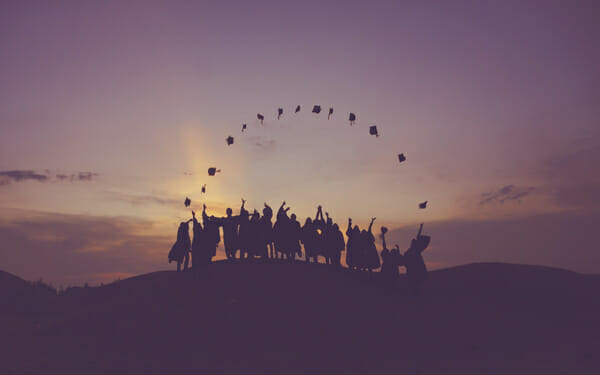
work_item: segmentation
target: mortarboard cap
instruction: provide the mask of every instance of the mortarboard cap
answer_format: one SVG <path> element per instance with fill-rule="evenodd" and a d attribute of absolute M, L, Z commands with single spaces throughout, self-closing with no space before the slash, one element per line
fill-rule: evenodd
<path fill-rule="evenodd" d="M 328 116 L 328 121 L 333 113 L 334 110 L 331 106 L 329 109 Z"/>
<path fill-rule="evenodd" d="M 202 185 L 201 191 L 202 193 L 206 193 L 206 184 Z"/>
<path fill-rule="evenodd" d="M 281 116 L 283 113 L 283 108 L 278 108 L 278 114 L 277 119 L 279 120 Z"/>
<path fill-rule="evenodd" d="M 406 158 L 403 153 L 399 154 L 398 155 L 399 162 L 403 162 L 407 159 Z"/>
<path fill-rule="evenodd" d="M 313 113 L 319 114 L 321 110 L 321 109 L 320 105 L 317 105 L 313 106 L 312 114 Z"/>
<path fill-rule="evenodd" d="M 228 146 L 233 144 L 234 142 L 234 138 L 232 136 L 228 136 L 226 139 L 226 141 L 228 145 Z"/>
<path fill-rule="evenodd" d="M 184 202 L 185 207 L 189 207 L 191 205 L 191 201 L 187 196 Z"/>
<path fill-rule="evenodd" d="M 371 135 L 375 135 L 377 138 L 379 135 L 377 129 L 378 128 L 374 125 L 369 127 L 369 134 Z"/>
<path fill-rule="evenodd" d="M 243 124 L 242 127 L 242 131 L 243 133 L 245 129 L 246 131 L 247 125 L 248 124 Z"/>
<path fill-rule="evenodd" d="M 221 170 L 213 167 L 212 167 L 208 169 L 208 172 L 209 176 L 214 176 L 216 172 L 221 172 Z"/>
<path fill-rule="evenodd" d="M 429 201 L 425 201 L 421 203 L 420 202 L 419 207 L 421 209 L 425 209 L 427 205 L 427 202 Z"/>
<path fill-rule="evenodd" d="M 350 125 L 351 125 L 355 122 L 356 118 L 356 115 L 354 113 L 350 113 L 349 116 Z"/>
<path fill-rule="evenodd" d="M 301 108 L 301 107 L 302 106 L 298 105 L 295 110 L 295 113 L 299 112 Z"/>
<path fill-rule="evenodd" d="M 261 122 L 262 125 L 264 118 L 264 116 L 262 114 L 258 113 L 257 116 L 258 120 L 262 121 Z"/>

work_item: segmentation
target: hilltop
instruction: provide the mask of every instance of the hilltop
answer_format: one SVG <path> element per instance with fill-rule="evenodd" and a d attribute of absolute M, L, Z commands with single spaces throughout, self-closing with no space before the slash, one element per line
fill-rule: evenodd
<path fill-rule="evenodd" d="M 10 373 L 85 374 L 242 373 L 281 374 L 330 373 L 361 374 L 383 372 L 431 374 L 531 374 L 598 373 L 600 369 L 600 328 L 596 321 L 600 315 L 600 275 L 587 275 L 545 267 L 492 263 L 471 264 L 432 272 L 422 296 L 411 298 L 401 283 L 397 289 L 384 287 L 378 278 L 345 270 L 335 271 L 324 265 L 297 263 L 236 263 L 216 262 L 201 273 L 164 271 L 142 275 L 99 287 L 73 289 L 62 295 L 43 300 L 36 314 L 2 314 L 3 330 L 0 351 L 6 355 L 0 363 Z M 7 286 L 0 282 L 0 292 Z"/>

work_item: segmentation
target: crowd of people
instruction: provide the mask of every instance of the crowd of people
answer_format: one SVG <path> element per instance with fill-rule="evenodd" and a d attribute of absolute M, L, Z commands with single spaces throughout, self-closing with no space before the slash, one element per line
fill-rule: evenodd
<path fill-rule="evenodd" d="M 413 291 L 417 292 L 427 275 L 427 270 L 421 253 L 429 246 L 430 237 L 422 234 L 423 224 L 407 250 L 402 254 L 397 244 L 392 250 L 388 249 L 385 239 L 387 228 L 381 227 L 382 250 L 380 255 L 377 250 L 372 230 L 375 218 L 371 219 L 368 229 L 360 230 L 358 225 L 352 225 L 352 219 L 348 219 L 348 226 L 346 232 L 347 242 L 338 226 L 319 205 L 314 219 L 308 217 L 302 226 L 293 213 L 288 216 L 289 209 L 284 201 L 278 210 L 273 224 L 273 209 L 265 202 L 262 215 L 255 209 L 251 214 L 245 207 L 245 200 L 242 199 L 239 215 L 234 216 L 231 208 L 227 208 L 225 217 L 207 216 L 205 204 L 202 213 L 202 224 L 198 220 L 194 211 L 190 220 L 180 223 L 176 241 L 169 253 L 169 263 L 175 261 L 178 271 L 189 269 L 191 253 L 191 270 L 197 270 L 211 263 L 221 239 L 220 228 L 222 228 L 225 253 L 228 260 L 280 259 L 292 262 L 304 256 L 306 262 L 318 262 L 319 257 L 323 257 L 326 264 L 336 268 L 341 268 L 342 252 L 346 251 L 346 265 L 352 270 L 369 272 L 381 268 L 380 272 L 382 279 L 392 283 L 399 279 L 401 266 L 406 268 L 407 277 Z M 192 223 L 193 240 L 189 238 L 189 223 Z"/>

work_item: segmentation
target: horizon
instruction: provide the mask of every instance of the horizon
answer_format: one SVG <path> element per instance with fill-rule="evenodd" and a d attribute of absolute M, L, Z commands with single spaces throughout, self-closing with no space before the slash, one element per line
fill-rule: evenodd
<path fill-rule="evenodd" d="M 268 202 L 274 210 L 285 200 L 302 223 L 321 203 L 345 232 L 348 216 L 362 228 L 375 216 L 374 235 L 386 225 L 389 247 L 407 248 L 420 223 L 433 240 L 424 255 L 429 269 L 480 262 L 501 262 L 549 266 L 584 273 L 600 274 L 600 242 L 593 230 L 600 225 L 600 173 L 594 173 L 600 160 L 600 98 L 598 6 L 593 2 L 564 5 L 560 2 L 513 0 L 499 3 L 451 4 L 444 2 L 345 2 L 343 7 L 327 1 L 292 4 L 270 1 L 250 4 L 240 1 L 199 4 L 190 1 L 160 2 L 45 3 L 7 2 L 0 5 L 0 50 L 5 60 L 0 65 L 0 228 L 0 269 L 28 280 L 42 279 L 57 286 L 107 283 L 119 277 L 172 269 L 166 257 L 176 237 L 178 224 L 207 203 L 209 215 L 224 216 L 228 206 L 237 214 L 242 197 L 250 210 Z M 213 177 L 206 174 L 209 166 L 223 169 Z M 377 125 L 380 137 L 369 136 L 370 125 Z M 357 123 L 349 125 L 348 113 L 357 113 Z M 314 104 L 324 108 L 319 115 L 310 112 Z M 186 196 L 192 200 L 191 208 L 183 207 Z M 327 120 L 327 108 L 334 107 L 333 117 Z M 280 120 L 276 119 L 278 107 L 285 109 Z M 229 135 L 236 139 L 230 147 L 225 140 Z M 265 116 L 264 125 L 257 120 L 257 112 Z M 396 157 L 401 152 L 407 157 L 401 164 Z M 426 209 L 417 208 L 422 201 L 429 201 Z M 217 259 L 225 258 L 221 244 Z"/>

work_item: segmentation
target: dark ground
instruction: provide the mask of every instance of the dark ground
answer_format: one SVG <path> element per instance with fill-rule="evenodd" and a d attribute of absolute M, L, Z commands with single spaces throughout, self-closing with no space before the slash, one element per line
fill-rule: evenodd
<path fill-rule="evenodd" d="M 316 374 L 600 374 L 600 275 L 584 275 L 558 269 L 508 264 L 474 264 L 432 272 L 421 297 L 417 299 L 408 296 L 403 279 L 396 290 L 383 287 L 376 276 L 370 281 L 368 274 L 331 270 L 326 265 L 304 264 L 246 264 L 217 262 L 201 273 L 164 271 L 143 275 L 101 287 L 72 289 L 66 294 L 56 297 L 28 292 L 28 284 L 5 273 L 0 274 L 0 374 L 9 374 Z"/>

